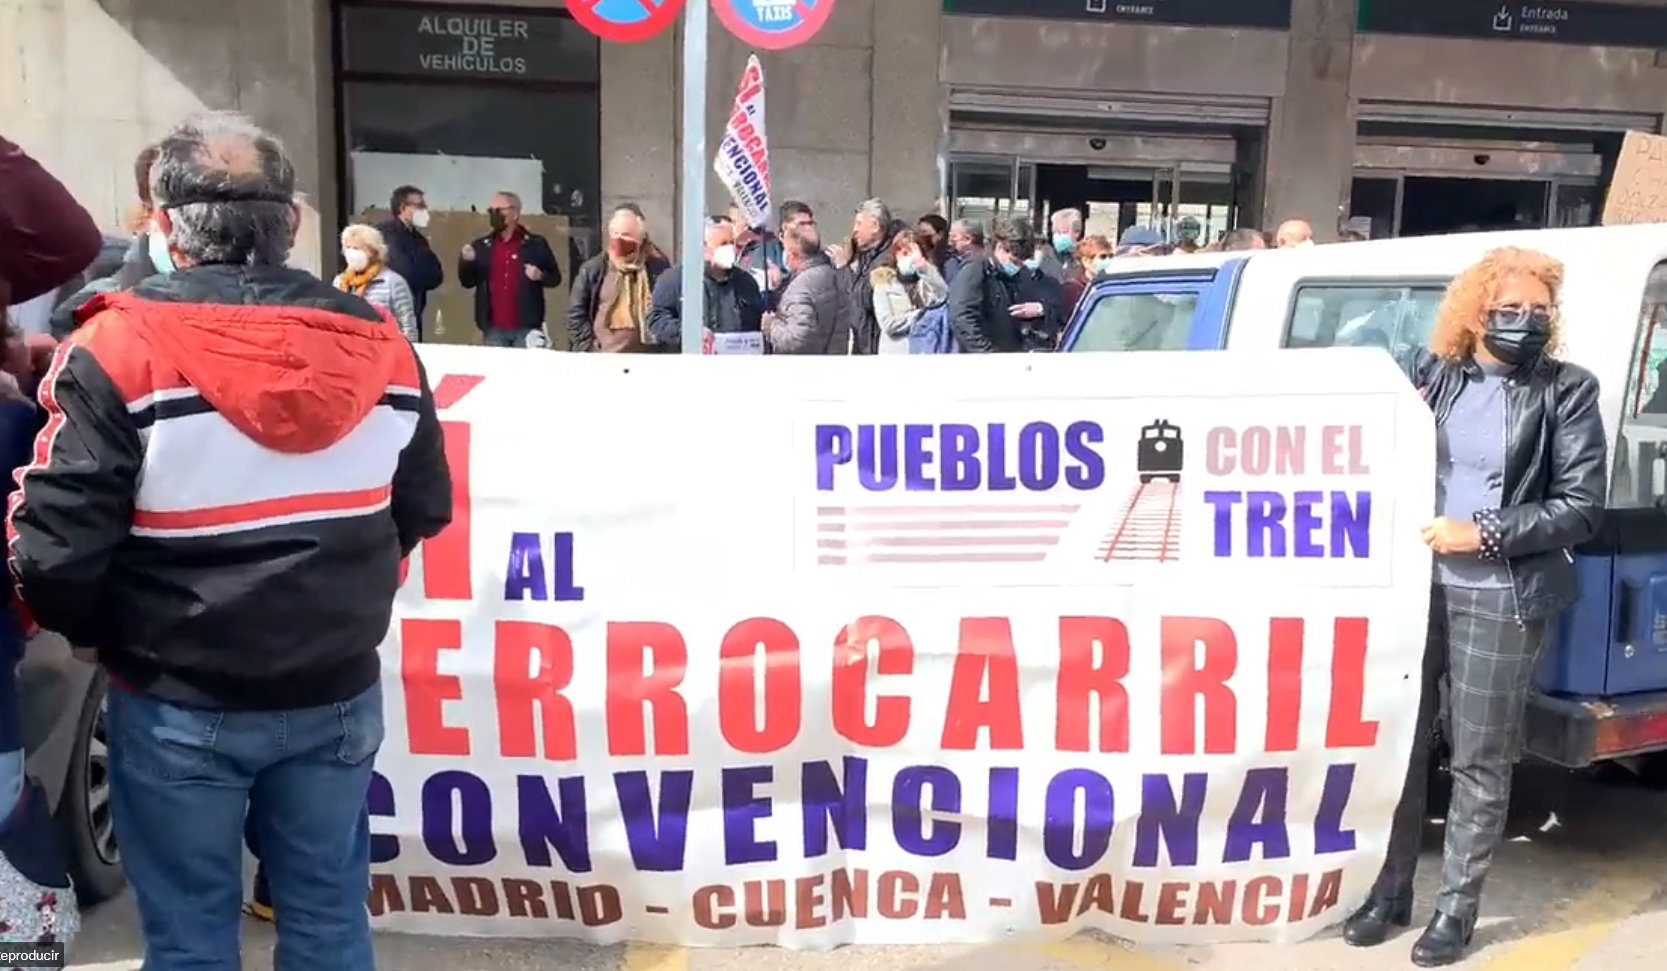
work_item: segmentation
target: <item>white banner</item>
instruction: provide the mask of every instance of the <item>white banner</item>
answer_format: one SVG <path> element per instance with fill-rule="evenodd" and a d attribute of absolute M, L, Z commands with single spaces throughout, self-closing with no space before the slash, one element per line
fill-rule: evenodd
<path fill-rule="evenodd" d="M 714 160 L 715 171 L 747 218 L 749 227 L 757 228 L 769 225 L 771 210 L 771 188 L 765 108 L 765 84 L 761 65 L 756 55 L 750 55 L 742 75 L 735 100 Z"/>
<path fill-rule="evenodd" d="M 1417 533 L 1434 506 L 1433 429 L 1428 410 L 1385 355 L 1372 350 L 852 359 L 732 356 L 630 360 L 423 345 L 457 481 L 454 525 L 414 554 L 385 652 L 388 729 L 372 794 L 373 911 L 381 928 L 447 935 L 558 936 L 710 946 L 987 942 L 1095 928 L 1144 943 L 1299 939 L 1339 920 L 1364 898 L 1381 862 L 1411 743 L 1432 562 Z M 503 422 L 506 413 L 559 416 L 601 400 L 633 422 Z"/>

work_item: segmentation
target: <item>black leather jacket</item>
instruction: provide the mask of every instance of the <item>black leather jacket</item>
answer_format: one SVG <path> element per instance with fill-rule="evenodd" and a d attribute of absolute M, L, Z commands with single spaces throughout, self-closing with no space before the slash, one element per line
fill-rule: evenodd
<path fill-rule="evenodd" d="M 1519 621 L 1548 618 L 1575 600 L 1578 593 L 1571 549 L 1592 538 L 1602 525 L 1607 493 L 1606 439 L 1598 404 L 1599 386 L 1594 374 L 1579 366 L 1544 356 L 1525 370 L 1507 379 L 1505 401 L 1507 442 L 1502 508 L 1479 511 L 1474 518 L 1482 534 L 1482 558 L 1506 563 L 1512 578 Z M 1422 350 L 1405 365 L 1408 375 L 1430 406 L 1438 426 L 1445 422 L 1476 364 L 1472 361 L 1449 361 Z"/>

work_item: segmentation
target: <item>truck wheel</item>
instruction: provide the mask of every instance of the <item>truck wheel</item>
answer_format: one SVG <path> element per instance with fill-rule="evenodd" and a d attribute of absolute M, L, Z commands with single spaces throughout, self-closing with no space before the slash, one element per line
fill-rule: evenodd
<path fill-rule="evenodd" d="M 120 895 L 126 884 L 116 845 L 110 797 L 111 787 L 108 740 L 105 727 L 106 674 L 100 669 L 91 680 L 80 717 L 76 741 L 56 818 L 65 841 L 71 874 L 80 904 L 93 905 Z"/>

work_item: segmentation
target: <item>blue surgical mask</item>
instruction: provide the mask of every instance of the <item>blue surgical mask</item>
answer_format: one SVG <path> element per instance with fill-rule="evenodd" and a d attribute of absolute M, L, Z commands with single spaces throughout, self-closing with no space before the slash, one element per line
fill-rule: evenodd
<path fill-rule="evenodd" d="M 1095 259 L 1093 263 L 1093 269 L 1096 274 L 1101 274 L 1108 273 L 1112 266 L 1112 257 L 1101 256 Z"/>
<path fill-rule="evenodd" d="M 1021 266 L 1006 259 L 998 259 L 997 264 L 1002 273 L 1006 276 L 1011 277 L 1016 275 L 1020 272 Z"/>
<path fill-rule="evenodd" d="M 160 274 L 170 274 L 176 270 L 176 266 L 172 257 L 167 238 L 159 231 L 152 229 L 147 235 L 147 252 L 151 262 Z"/>
<path fill-rule="evenodd" d="M 916 276 L 918 272 L 913 255 L 904 254 L 898 257 L 897 264 L 897 268 L 899 275 L 905 278 L 912 278 Z"/>
<path fill-rule="evenodd" d="M 1052 238 L 1052 244 L 1057 253 L 1064 255 L 1069 253 L 1073 250 L 1075 243 L 1074 239 L 1070 234 L 1055 234 Z"/>
<path fill-rule="evenodd" d="M 1034 256 L 1024 261 L 1024 267 L 1031 270 L 1036 270 L 1040 268 L 1041 264 L 1040 258 Z"/>

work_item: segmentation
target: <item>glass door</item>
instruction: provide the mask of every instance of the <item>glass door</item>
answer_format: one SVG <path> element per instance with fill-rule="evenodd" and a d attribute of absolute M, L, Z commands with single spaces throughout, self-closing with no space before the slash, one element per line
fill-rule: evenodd
<path fill-rule="evenodd" d="M 1599 217 L 1599 204 L 1603 196 L 1596 181 L 1580 180 L 1559 180 L 1552 183 L 1551 206 L 1547 225 L 1554 228 L 1575 227 L 1586 227 L 1596 225 Z"/>
<path fill-rule="evenodd" d="M 1349 212 L 1351 221 L 1358 221 L 1362 228 L 1369 228 L 1365 235 L 1372 239 L 1391 238 L 1399 235 L 1399 218 L 1403 188 L 1403 179 L 1399 174 L 1386 176 L 1373 174 L 1356 176 L 1352 181 Z"/>
<path fill-rule="evenodd" d="M 950 191 L 949 210 L 951 219 L 974 219 L 982 222 L 989 233 L 998 221 L 1014 218 L 1035 221 L 1037 209 L 1036 165 L 1013 157 L 987 156 L 954 157 L 950 163 Z"/>

